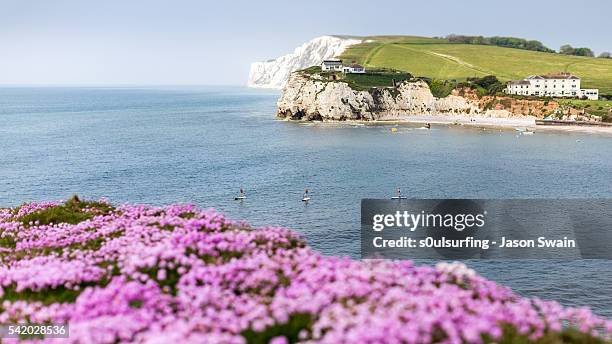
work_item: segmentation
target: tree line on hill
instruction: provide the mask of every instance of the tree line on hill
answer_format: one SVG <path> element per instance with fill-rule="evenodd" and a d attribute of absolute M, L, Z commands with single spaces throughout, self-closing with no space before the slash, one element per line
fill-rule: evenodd
<path fill-rule="evenodd" d="M 451 34 L 446 37 L 447 40 L 452 43 L 484 45 L 490 45 L 536 51 L 547 52 L 555 52 L 555 51 L 543 45 L 540 41 L 534 40 L 528 40 L 520 38 L 508 37 L 502 37 L 496 36 L 492 37 L 474 36 L 459 35 Z"/>
<path fill-rule="evenodd" d="M 561 46 L 559 53 L 569 55 L 581 56 L 594 57 L 595 55 L 593 51 L 589 48 L 584 47 L 580 48 L 575 48 L 568 44 Z M 612 54 L 609 52 L 602 52 L 596 57 L 601 58 L 612 58 Z"/>
<path fill-rule="evenodd" d="M 527 50 L 552 53 L 556 53 L 556 51 L 545 46 L 540 41 L 534 40 L 528 40 L 520 38 L 495 36 L 491 37 L 476 36 L 460 35 L 452 34 L 445 37 L 450 43 L 466 44 L 489 45 Z M 560 47 L 559 52 L 561 54 L 577 56 L 595 57 L 594 52 L 589 48 L 585 47 L 575 48 L 568 44 L 567 44 Z M 612 58 L 612 54 L 609 52 L 603 52 L 597 57 L 602 58 Z"/>

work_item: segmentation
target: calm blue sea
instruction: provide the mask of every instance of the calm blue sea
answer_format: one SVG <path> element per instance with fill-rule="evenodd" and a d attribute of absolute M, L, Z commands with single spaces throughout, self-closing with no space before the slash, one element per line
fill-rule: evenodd
<path fill-rule="evenodd" d="M 361 198 L 384 198 L 393 194 L 395 187 L 400 186 L 404 195 L 417 198 L 563 198 L 612 197 L 612 140 L 610 136 L 539 132 L 531 136 L 517 136 L 515 132 L 454 127 L 436 127 L 428 131 L 405 125 L 392 135 L 389 126 L 330 125 L 290 123 L 273 119 L 278 92 L 235 88 L 168 88 L 0 88 L 0 206 L 13 206 L 29 200 L 65 199 L 74 193 L 90 198 L 108 197 L 112 202 L 159 204 L 186 202 L 219 209 L 235 219 L 244 219 L 255 225 L 282 225 L 303 233 L 312 247 L 330 255 L 359 256 L 359 214 Z M 481 274 L 511 287 L 520 294 L 557 300 L 567 305 L 589 305 L 599 314 L 612 317 L 612 264 L 608 261 L 501 261 L 470 262 Z M 241 186 L 246 188 L 248 199 L 242 202 L 232 200 Z M 307 206 L 300 201 L 305 188 L 310 188 L 312 200 Z"/>

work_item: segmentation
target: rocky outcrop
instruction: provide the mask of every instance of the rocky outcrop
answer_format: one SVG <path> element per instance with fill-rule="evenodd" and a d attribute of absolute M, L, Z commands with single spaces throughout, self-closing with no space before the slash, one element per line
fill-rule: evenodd
<path fill-rule="evenodd" d="M 298 120 L 391 120 L 413 115 L 461 115 L 499 117 L 510 117 L 514 115 L 507 111 L 488 111 L 481 108 L 478 103 L 456 94 L 452 94 L 443 98 L 437 98 L 433 96 L 426 82 L 422 81 L 408 81 L 400 83 L 395 87 L 381 88 L 375 88 L 361 91 L 352 89 L 346 82 L 325 80 L 317 75 L 307 75 L 301 72 L 297 72 L 292 74 L 277 104 L 278 108 L 277 117 Z"/>
<path fill-rule="evenodd" d="M 269 88 L 275 88 L 280 89 L 284 87 L 291 73 L 314 65 L 319 65 L 323 60 L 341 55 L 344 50 L 351 45 L 362 42 L 360 40 L 344 38 L 332 36 L 321 36 L 310 41 L 297 48 L 291 53 L 272 60 L 261 62 L 253 62 L 251 66 L 247 85 L 250 87 Z"/>
<path fill-rule="evenodd" d="M 559 111 L 559 104 L 554 101 L 519 99 L 510 97 L 488 96 L 480 97 L 470 88 L 453 90 L 449 96 L 442 98 L 437 98 L 433 96 L 426 82 L 419 80 L 401 82 L 396 87 L 374 88 L 367 90 L 356 90 L 340 80 L 327 80 L 317 74 L 310 74 L 303 72 L 295 72 L 291 76 L 277 104 L 278 108 L 277 117 L 296 120 L 387 120 L 402 119 L 408 116 L 429 115 L 498 118 L 520 118 L 531 119 L 542 118 Z"/>

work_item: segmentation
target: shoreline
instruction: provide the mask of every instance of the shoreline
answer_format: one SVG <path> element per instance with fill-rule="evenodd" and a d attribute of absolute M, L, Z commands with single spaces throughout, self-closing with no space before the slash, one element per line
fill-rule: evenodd
<path fill-rule="evenodd" d="M 426 123 L 448 125 L 467 126 L 483 128 L 504 128 L 508 129 L 513 128 L 527 128 L 532 129 L 536 127 L 535 118 L 503 118 L 481 117 L 451 116 L 425 115 L 427 116 L 408 116 L 397 119 L 383 119 L 374 122 L 387 123 L 405 123 L 424 124 Z"/>
<path fill-rule="evenodd" d="M 368 125 L 392 125 L 415 124 L 424 124 L 429 123 L 433 125 L 460 126 L 479 128 L 506 129 L 528 129 L 537 133 L 538 131 L 547 132 L 555 132 L 597 134 L 605 134 L 612 135 L 612 127 L 583 126 L 577 125 L 558 125 L 552 126 L 540 125 L 536 125 L 535 121 L 536 117 L 524 118 L 517 117 L 509 118 L 478 117 L 432 115 L 427 115 L 423 116 L 407 116 L 399 118 L 395 117 L 386 119 L 374 120 L 357 120 L 335 121 L 326 120 L 324 121 L 294 121 L 300 123 L 356 123 Z M 286 119 L 280 119 L 287 121 L 293 121 Z"/>

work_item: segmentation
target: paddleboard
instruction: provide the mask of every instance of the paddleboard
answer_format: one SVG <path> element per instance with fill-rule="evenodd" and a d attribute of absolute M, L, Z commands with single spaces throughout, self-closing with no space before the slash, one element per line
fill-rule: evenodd
<path fill-rule="evenodd" d="M 301 200 L 304 202 L 308 202 L 310 199 L 310 197 L 306 197 Z"/>
<path fill-rule="evenodd" d="M 391 199 L 407 199 L 407 197 L 401 196 L 395 196 L 391 197 Z"/>
<path fill-rule="evenodd" d="M 241 200 L 246 199 L 246 196 L 238 196 L 234 198 L 236 199 L 234 200 Z"/>

